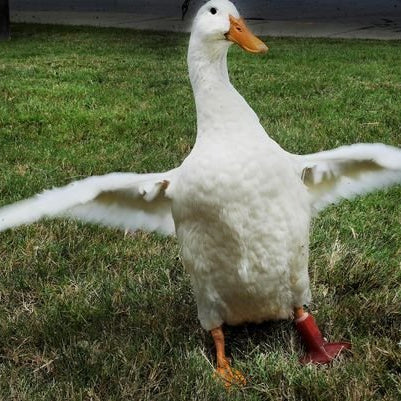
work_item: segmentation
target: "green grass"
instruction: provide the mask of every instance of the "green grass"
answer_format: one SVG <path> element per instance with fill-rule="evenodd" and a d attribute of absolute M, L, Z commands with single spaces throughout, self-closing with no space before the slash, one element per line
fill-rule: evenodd
<path fill-rule="evenodd" d="M 351 339 L 354 345 L 353 356 L 334 363 L 331 367 L 300 367 L 296 359 L 302 350 L 290 321 L 226 329 L 229 351 L 237 367 L 248 376 L 248 386 L 228 393 L 212 380 L 213 346 L 210 336 L 199 327 L 188 277 L 181 267 L 176 240 L 143 234 L 125 237 L 117 231 L 63 221 L 48 221 L 0 234 L 0 400 L 317 400 L 399 400 L 401 396 L 401 224 L 400 188 L 395 188 L 329 209 L 315 221 L 311 239 L 310 269 L 314 299 L 310 308 L 329 339 Z M 136 32 L 122 30 L 14 25 L 12 41 L 0 44 L 0 202 L 2 206 L 40 191 L 88 175 L 119 171 L 149 172 L 166 170 L 178 165 L 188 153 L 195 138 L 195 111 L 186 68 L 187 35 Z M 285 148 L 295 153 L 306 153 L 357 142 L 381 142 L 401 146 L 401 54 L 399 42 L 281 39 L 268 39 L 271 50 L 266 57 L 256 57 L 233 48 L 228 55 L 232 81 L 256 111 L 268 132 Z"/>

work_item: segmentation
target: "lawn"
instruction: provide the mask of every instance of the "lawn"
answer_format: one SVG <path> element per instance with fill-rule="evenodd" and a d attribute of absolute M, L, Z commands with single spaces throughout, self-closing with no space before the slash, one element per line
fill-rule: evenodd
<path fill-rule="evenodd" d="M 401 188 L 395 188 L 329 208 L 315 220 L 311 237 L 310 271 L 314 298 L 310 309 L 330 340 L 351 339 L 354 353 L 328 367 L 300 367 L 297 360 L 302 350 L 291 321 L 226 328 L 228 347 L 235 366 L 248 377 L 247 387 L 226 392 L 213 378 L 214 351 L 211 337 L 199 326 L 189 280 L 181 265 L 176 239 L 141 233 L 126 236 L 119 231 L 65 221 L 47 221 L 0 234 L 0 400 L 58 401 L 65 400 L 338 400 L 399 400 L 401 396 Z M 137 32 L 124 30 L 18 25 L 13 27 L 13 40 L 0 44 L 0 200 L 1 206 L 48 188 L 90 175 L 118 171 L 154 172 L 178 166 L 191 149 L 196 133 L 196 117 L 186 66 L 187 35 Z M 234 47 L 229 53 L 231 80 L 255 110 L 269 134 L 290 152 L 307 153 L 358 142 L 383 142 L 401 147 L 401 54 L 399 42 L 295 39 L 266 39 L 272 50 L 265 56 L 252 56 Z"/>

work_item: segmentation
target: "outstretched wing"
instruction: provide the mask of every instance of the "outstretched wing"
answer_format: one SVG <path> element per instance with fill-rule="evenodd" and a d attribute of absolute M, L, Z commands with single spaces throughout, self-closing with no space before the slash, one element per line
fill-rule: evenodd
<path fill-rule="evenodd" d="M 370 192 L 388 186 L 401 183 L 401 149 L 381 144 L 354 144 L 356 145 L 344 146 L 333 150 L 300 156 L 295 156 L 301 176 L 311 195 L 312 206 L 315 211 L 319 211 L 331 204 L 336 203 L 343 198 L 351 199 L 356 196 Z"/>
<path fill-rule="evenodd" d="M 46 217 L 68 217 L 112 227 L 133 231 L 139 229 L 159 232 L 165 234 L 175 234 L 175 228 L 171 213 L 171 201 L 166 195 L 166 189 L 174 178 L 176 174 L 176 169 L 164 173 L 150 174 L 120 173 L 113 173 L 102 176 L 95 176 L 71 183 L 67 186 L 48 190 L 32 198 L 9 205 L 0 209 L 0 231 L 13 227 L 33 222 Z"/>

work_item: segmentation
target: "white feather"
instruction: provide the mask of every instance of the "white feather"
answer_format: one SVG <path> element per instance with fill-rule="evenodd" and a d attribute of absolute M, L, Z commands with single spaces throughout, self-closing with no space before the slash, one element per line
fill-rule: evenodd
<path fill-rule="evenodd" d="M 171 212 L 171 200 L 165 196 L 165 189 L 168 183 L 173 179 L 175 170 L 163 173 L 153 174 L 113 173 L 102 176 L 95 176 L 74 182 L 64 187 L 48 190 L 32 198 L 5 207 L 0 210 L 0 231 L 13 227 L 34 222 L 46 217 L 71 217 L 87 222 L 91 222 L 132 231 L 142 229 L 159 232 L 165 234 L 174 234 L 175 230 Z"/>
<path fill-rule="evenodd" d="M 339 202 L 343 198 L 350 199 L 369 192 L 392 185 L 401 183 L 401 149 L 382 144 L 355 144 L 353 145 L 340 147 L 336 149 L 302 156 L 293 155 L 297 163 L 304 182 L 309 189 L 313 209 L 317 212 L 332 204 Z"/>

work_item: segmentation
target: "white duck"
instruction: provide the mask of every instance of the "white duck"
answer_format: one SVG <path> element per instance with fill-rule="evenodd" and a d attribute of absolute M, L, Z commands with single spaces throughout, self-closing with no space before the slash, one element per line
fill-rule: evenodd
<path fill-rule="evenodd" d="M 229 81 L 226 59 L 228 49 L 234 41 L 249 52 L 262 53 L 268 48 L 248 30 L 233 4 L 226 0 L 211 0 L 200 8 L 194 21 L 188 51 L 189 72 L 196 104 L 198 132 L 195 147 L 179 168 L 164 173 L 150 174 L 116 173 L 84 179 L 62 188 L 54 189 L 0 210 L 0 230 L 32 222 L 44 217 L 68 217 L 130 230 L 142 229 L 177 235 L 184 265 L 191 277 L 201 325 L 212 333 L 217 351 L 217 373 L 229 383 L 245 381 L 240 373 L 231 369 L 224 352 L 223 323 L 234 324 L 295 317 L 297 328 L 309 351 L 302 362 L 327 363 L 345 348 L 350 348 L 348 343 L 326 344 L 311 316 L 302 309 L 310 300 L 308 261 L 309 226 L 313 210 L 320 210 L 330 203 L 388 185 L 401 182 L 401 150 L 380 144 L 359 144 L 304 156 L 293 155 L 285 151 L 267 135 L 254 112 Z"/>

